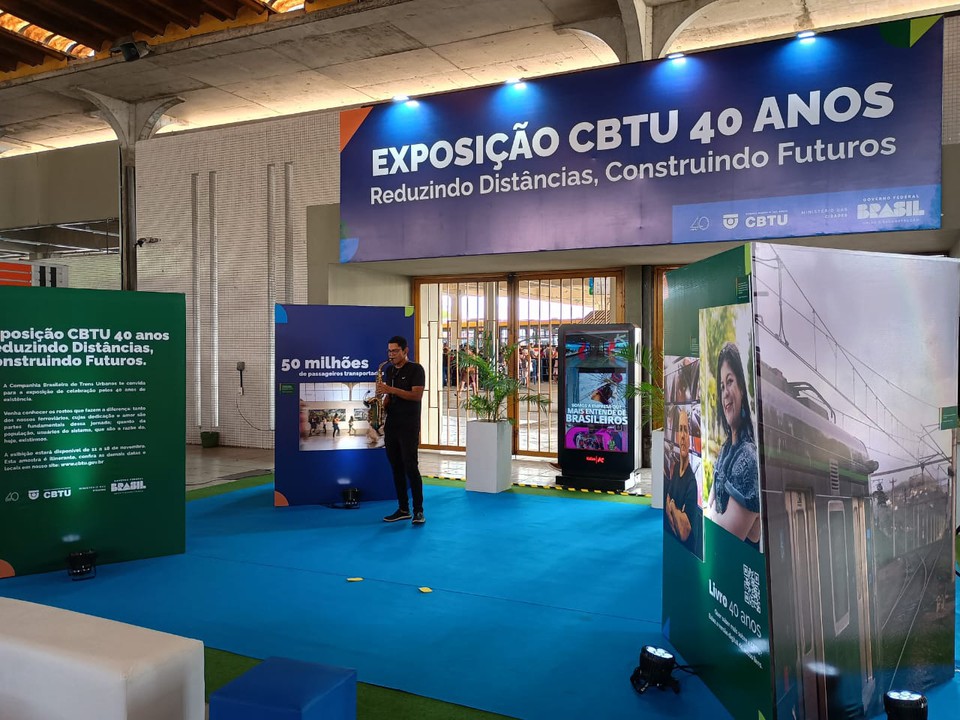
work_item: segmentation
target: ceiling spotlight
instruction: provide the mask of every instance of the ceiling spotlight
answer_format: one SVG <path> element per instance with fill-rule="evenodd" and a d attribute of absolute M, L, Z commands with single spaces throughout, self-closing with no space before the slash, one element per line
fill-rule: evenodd
<path fill-rule="evenodd" d="M 672 688 L 675 693 L 679 693 L 679 682 L 671 676 L 673 671 L 677 666 L 676 660 L 673 654 L 661 648 L 648 645 L 642 648 L 639 661 L 639 665 L 634 671 L 631 677 L 631 683 L 636 691 L 642 695 L 651 685 L 663 691 L 667 687 Z"/>
<path fill-rule="evenodd" d="M 926 720 L 928 713 L 927 699 L 924 695 L 911 691 L 889 691 L 884 694 L 883 704 L 888 720 Z"/>
<path fill-rule="evenodd" d="M 797 34 L 797 38 L 803 41 L 812 41 L 816 35 L 815 31 L 809 30 L 805 30 L 807 31 L 802 31 Z"/>
<path fill-rule="evenodd" d="M 135 41 L 132 36 L 127 36 L 116 41 L 110 51 L 113 54 L 121 54 L 125 61 L 130 62 L 140 59 L 150 53 L 150 48 L 145 41 Z"/>
<path fill-rule="evenodd" d="M 685 54 L 682 52 L 675 52 L 668 55 L 666 59 L 672 60 L 676 60 L 681 59 L 685 57 Z"/>
<path fill-rule="evenodd" d="M 395 102 L 405 102 L 410 100 L 409 96 L 400 94 L 398 95 L 393 96 L 392 100 Z"/>

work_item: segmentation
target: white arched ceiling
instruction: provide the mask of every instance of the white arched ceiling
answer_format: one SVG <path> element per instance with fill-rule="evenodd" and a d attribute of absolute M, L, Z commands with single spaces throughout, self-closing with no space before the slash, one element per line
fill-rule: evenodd
<path fill-rule="evenodd" d="M 616 2 L 594 3 L 594 14 L 560 25 L 557 30 L 573 32 L 582 38 L 589 36 L 595 41 L 600 41 L 615 54 L 614 62 L 627 63 L 646 59 L 644 44 L 642 40 L 643 28 L 647 16 L 646 7 L 641 0 L 616 0 Z M 553 12 L 558 13 L 554 1 L 547 3 Z M 557 13 L 558 18 L 563 17 Z"/>
<path fill-rule="evenodd" d="M 618 18 L 601 18 L 571 25 L 561 26 L 557 31 L 571 33 L 579 38 L 586 48 L 595 54 L 599 61 L 599 65 L 629 62 L 629 53 L 622 25 Z"/>
<path fill-rule="evenodd" d="M 673 52 L 688 52 L 721 46 L 746 43 L 753 40 L 787 36 L 800 30 L 828 30 L 859 24 L 948 12 L 960 9 L 960 3 L 949 3 L 933 0 L 853 0 L 842 2 L 835 0 L 711 0 L 682 0 L 682 2 L 656 6 L 654 10 L 655 31 L 658 38 L 665 38 L 659 48 L 655 48 L 656 56 L 661 57 Z M 677 22 L 676 13 L 682 6 L 693 10 Z"/>

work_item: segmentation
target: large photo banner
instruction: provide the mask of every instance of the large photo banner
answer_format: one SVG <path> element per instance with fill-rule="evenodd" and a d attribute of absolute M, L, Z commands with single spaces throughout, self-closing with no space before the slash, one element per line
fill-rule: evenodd
<path fill-rule="evenodd" d="M 752 293 L 752 265 L 749 247 L 740 247 L 667 274 L 664 306 L 665 447 L 664 452 L 663 630 L 687 663 L 698 667 L 698 673 L 734 717 L 773 717 L 770 689 L 770 634 L 768 614 L 767 572 L 762 539 L 761 500 L 756 419 L 757 403 Z"/>
<path fill-rule="evenodd" d="M 69 552 L 94 550 L 100 564 L 182 552 L 185 545 L 185 301 L 182 295 L 55 288 L 0 287 L 0 424 L 3 434 L 0 516 L 0 577 L 64 569 Z"/>
<path fill-rule="evenodd" d="M 924 18 L 826 33 L 807 40 L 793 38 L 696 54 L 688 57 L 612 67 L 341 112 L 341 262 L 366 261 L 598 247 L 741 240 L 940 227 L 941 123 L 943 24 L 939 18 Z"/>
<path fill-rule="evenodd" d="M 374 392 L 378 369 L 386 362 L 388 340 L 396 334 L 406 338 L 411 349 L 410 359 L 414 361 L 415 329 L 412 307 L 378 307 L 277 305 L 275 309 L 276 335 L 275 368 L 276 386 L 275 505 L 341 504 L 345 488 L 359 489 L 361 500 L 387 500 L 395 497 L 391 470 L 383 448 L 383 416 Z"/>
<path fill-rule="evenodd" d="M 954 677 L 955 621 L 952 484 L 955 472 L 952 444 L 958 388 L 958 307 L 960 303 L 960 265 L 958 261 L 758 244 L 754 246 L 763 499 L 771 569 L 770 585 L 777 717 L 830 718 L 871 717 L 882 712 L 882 694 L 889 688 L 920 690 Z M 953 423 L 941 422 L 945 411 L 953 413 Z"/>

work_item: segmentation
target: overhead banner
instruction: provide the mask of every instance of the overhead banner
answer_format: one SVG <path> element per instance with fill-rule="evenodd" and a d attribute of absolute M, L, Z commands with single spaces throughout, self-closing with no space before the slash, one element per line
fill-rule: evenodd
<path fill-rule="evenodd" d="M 941 122 L 943 24 L 940 18 L 923 18 L 715 51 L 674 59 L 618 66 L 341 112 L 341 262 L 787 237 L 940 228 Z"/>
<path fill-rule="evenodd" d="M 392 473 L 383 448 L 383 419 L 374 391 L 378 368 L 386 362 L 388 340 L 396 334 L 407 338 L 411 350 L 410 359 L 414 361 L 415 331 L 412 307 L 379 307 L 277 305 L 275 309 L 276 335 L 275 375 L 276 379 L 275 505 L 341 504 L 345 488 L 359 489 L 361 500 L 383 500 L 395 497 Z"/>
<path fill-rule="evenodd" d="M 0 287 L 0 421 L 3 437 L 0 501 L 0 577 L 64 569 L 70 552 L 93 550 L 103 564 L 185 551 L 185 303 L 183 295 L 33 287 Z"/>

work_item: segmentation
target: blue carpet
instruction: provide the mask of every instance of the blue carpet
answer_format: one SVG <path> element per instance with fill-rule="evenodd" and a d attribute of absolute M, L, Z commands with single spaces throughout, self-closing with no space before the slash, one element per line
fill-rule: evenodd
<path fill-rule="evenodd" d="M 408 522 L 385 524 L 379 519 L 396 506 L 389 502 L 366 503 L 353 512 L 314 507 L 273 508 L 271 485 L 187 503 L 187 554 L 100 567 L 94 581 L 70 582 L 65 572 L 11 579 L 0 583 L 1 594 L 202 639 L 209 646 L 258 658 L 275 655 L 357 668 L 362 681 L 521 718 L 537 719 L 730 717 L 697 678 L 681 675 L 681 695 L 653 690 L 638 697 L 628 682 L 642 644 L 665 644 L 659 628 L 661 517 L 647 506 L 602 502 L 581 502 L 565 497 L 513 494 L 488 495 L 468 493 L 459 488 L 426 487 L 427 525 L 415 528 Z M 960 680 L 929 693 L 932 719 L 953 717 L 960 700 Z M 347 582 L 346 577 L 364 577 L 364 582 Z"/>

